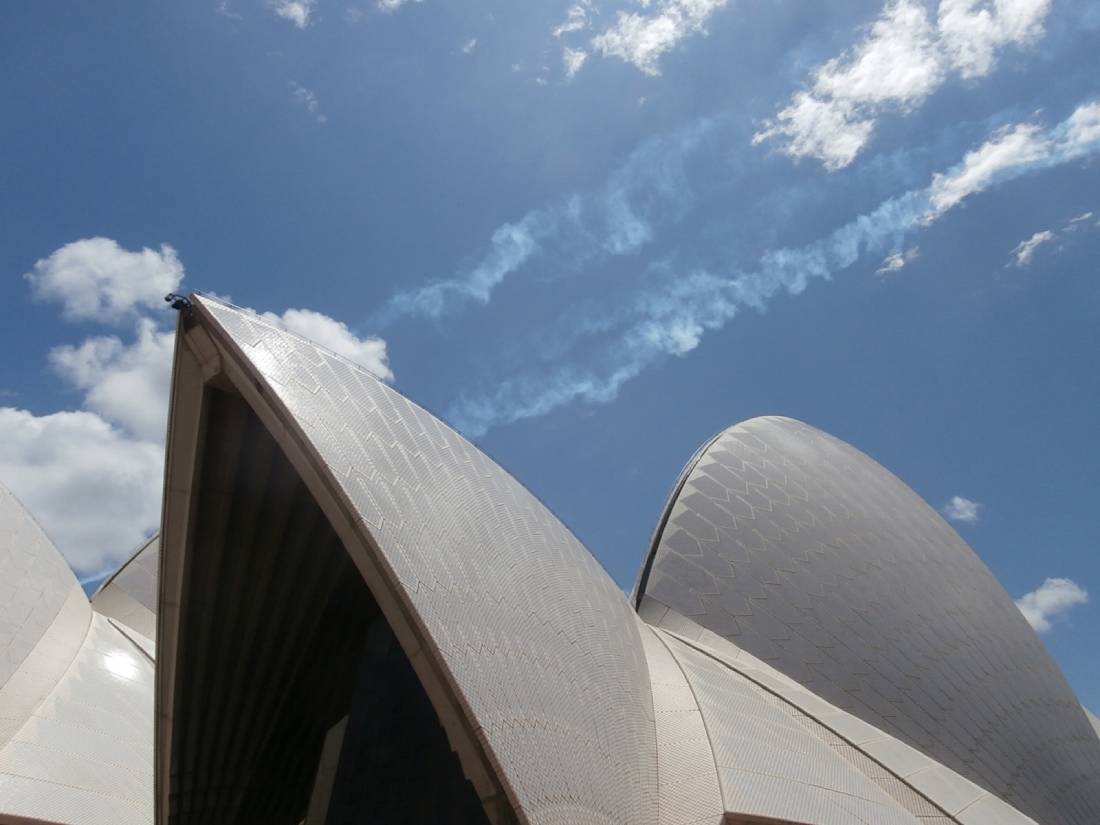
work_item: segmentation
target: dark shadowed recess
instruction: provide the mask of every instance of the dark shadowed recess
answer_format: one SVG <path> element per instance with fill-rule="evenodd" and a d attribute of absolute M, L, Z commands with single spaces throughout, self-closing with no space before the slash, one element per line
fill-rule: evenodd
<path fill-rule="evenodd" d="M 486 824 L 485 815 L 409 662 L 338 537 L 288 460 L 251 410 L 237 395 L 210 389 L 181 613 L 178 679 L 175 692 L 169 821 L 174 825 L 237 823 L 271 825 L 436 822 Z"/>

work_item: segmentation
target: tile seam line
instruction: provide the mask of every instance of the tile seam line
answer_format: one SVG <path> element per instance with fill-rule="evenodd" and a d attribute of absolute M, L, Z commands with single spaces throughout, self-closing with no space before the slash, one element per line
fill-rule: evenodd
<path fill-rule="evenodd" d="M 715 752 L 714 739 L 712 735 L 696 691 L 682 664 L 658 629 L 650 626 L 649 629 L 664 648 L 675 664 L 690 692 L 706 736 L 710 755 L 710 763 L 714 772 L 714 778 L 723 810 L 720 816 L 725 817 L 727 813 L 725 800 Z M 658 816 L 660 811 L 658 807 Z"/>
<path fill-rule="evenodd" d="M 896 772 L 815 715 L 799 707 L 796 703 L 760 682 L 741 668 L 729 664 L 685 637 L 672 631 L 665 631 L 688 646 L 718 663 L 736 672 L 769 694 L 775 697 L 829 731 L 877 765 L 902 784 L 927 802 L 944 816 L 954 823 L 959 821 L 949 813 L 940 805 L 900 776 Z M 853 766 L 858 772 L 859 767 Z"/>
<path fill-rule="evenodd" d="M 116 570 L 103 580 L 97 589 L 90 597 L 90 601 L 95 599 L 123 573 L 153 542 L 159 539 L 160 536 L 159 525 L 157 531 L 140 545 Z"/>
<path fill-rule="evenodd" d="M 33 718 L 37 716 L 38 712 L 53 695 L 69 673 L 84 647 L 91 633 L 95 614 L 85 596 L 85 603 L 88 607 L 88 618 L 80 643 L 75 649 L 68 662 L 58 678 L 54 681 L 49 690 L 36 702 L 23 722 L 6 740 L 0 741 L 0 753 L 23 731 Z M 52 629 L 65 609 L 65 602 L 48 625 L 46 633 Z M 83 591 L 78 582 L 75 587 L 84 596 Z M 26 657 L 16 669 L 17 673 L 26 661 Z M 66 600 L 72 597 L 72 590 Z M 40 644 L 45 634 L 39 640 Z M 37 648 L 36 644 L 31 653 Z M 7 682 L 0 689 L 6 687 Z"/>
<path fill-rule="evenodd" d="M 706 453 L 732 427 L 726 427 L 711 437 L 695 451 L 681 472 L 669 494 L 650 540 L 648 549 L 634 586 L 630 600 L 636 612 L 639 608 L 645 595 L 648 583 L 660 544 L 674 508 L 687 482 Z"/>

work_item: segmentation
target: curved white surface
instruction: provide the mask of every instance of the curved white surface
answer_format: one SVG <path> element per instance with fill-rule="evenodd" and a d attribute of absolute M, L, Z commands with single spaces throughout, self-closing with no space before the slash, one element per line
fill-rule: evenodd
<path fill-rule="evenodd" d="M 153 817 L 153 664 L 103 616 L 94 615 L 80 650 L 58 683 L 0 752 L 0 822 L 8 815 L 30 820 L 69 825 L 151 825 Z"/>
<path fill-rule="evenodd" d="M 156 615 L 158 590 L 159 536 L 153 536 L 134 553 L 112 576 L 105 580 L 91 599 L 92 608 L 98 613 L 114 619 L 149 640 L 156 639 Z"/>
<path fill-rule="evenodd" d="M 651 628 L 643 625 L 642 638 L 646 653 L 653 692 L 657 745 L 658 777 L 658 825 L 717 825 L 723 821 L 725 811 L 717 769 L 701 711 L 691 687 L 680 666 L 667 647 L 667 643 Z"/>
<path fill-rule="evenodd" d="M 829 704 L 800 684 L 723 638 L 655 602 L 645 601 L 642 614 L 661 633 L 725 666 L 773 697 L 777 706 L 785 709 L 805 727 L 883 789 L 902 807 L 918 818 L 923 825 L 1037 825 L 1034 821 L 986 790 L 906 744 L 851 714 Z"/>
<path fill-rule="evenodd" d="M 832 750 L 829 745 L 813 735 L 756 684 L 669 634 L 660 634 L 681 667 L 697 699 L 717 764 L 725 811 L 732 816 L 768 818 L 813 825 L 919 825 L 917 818 L 903 809 L 875 783 Z"/>
<path fill-rule="evenodd" d="M 75 656 L 87 629 L 91 613 L 87 600 L 69 566 L 31 515 L 7 489 L 0 485 L 0 747 L 10 738 L 57 683 Z"/>
<path fill-rule="evenodd" d="M 272 401 L 284 427 L 299 434 L 358 518 L 357 527 L 379 550 L 368 562 L 380 567 L 394 593 L 415 615 L 470 724 L 481 738 L 521 819 L 534 823 L 646 823 L 656 819 L 656 747 L 650 683 L 636 618 L 626 598 L 578 540 L 521 485 L 457 433 L 359 367 L 246 312 L 203 297 L 195 297 L 195 319 L 208 330 L 230 366 L 238 364 Z"/>
<path fill-rule="evenodd" d="M 6 489 L 0 487 L 0 774 L 0 822 L 11 818 L 68 825 L 149 825 L 152 821 L 153 784 L 152 755 L 153 670 L 151 661 L 103 616 L 95 615 L 69 567 L 37 523 Z"/>
<path fill-rule="evenodd" d="M 955 531 L 899 479 L 852 446 L 791 418 L 768 417 L 742 422 L 719 435 L 697 455 L 668 505 L 637 593 L 672 608 L 762 660 L 833 705 L 886 732 L 1047 825 L 1093 825 L 1100 820 L 1100 746 L 1064 677 L 1003 588 Z"/>

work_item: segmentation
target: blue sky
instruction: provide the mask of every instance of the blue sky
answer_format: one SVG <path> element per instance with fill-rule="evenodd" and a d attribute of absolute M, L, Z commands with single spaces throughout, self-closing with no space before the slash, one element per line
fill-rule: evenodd
<path fill-rule="evenodd" d="M 1100 247 L 1100 2 L 1089 0 L 822 2 L 715 0 L 486 2 L 303 0 L 13 5 L 0 37 L 1 143 L 0 266 L 5 286 L 0 341 L 8 355 L 0 381 L 0 477 L 39 517 L 81 575 L 92 577 L 121 560 L 157 522 L 172 315 L 159 300 L 168 289 L 199 289 L 230 297 L 364 364 L 472 437 L 572 527 L 624 588 L 629 588 L 668 490 L 697 445 L 727 425 L 761 413 L 792 415 L 847 440 L 884 464 L 946 514 L 1025 609 L 1086 704 L 1100 709 L 1100 526 L 1095 503 L 1100 487 L 1100 286 L 1096 262 Z"/>

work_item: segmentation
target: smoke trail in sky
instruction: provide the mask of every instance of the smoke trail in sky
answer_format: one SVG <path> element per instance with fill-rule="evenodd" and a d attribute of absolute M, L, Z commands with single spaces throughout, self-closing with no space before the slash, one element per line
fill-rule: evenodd
<path fill-rule="evenodd" d="M 601 257 L 631 254 L 652 241 L 656 228 L 684 217 L 696 197 L 688 181 L 686 167 L 691 158 L 728 118 L 703 118 L 670 135 L 650 139 L 637 148 L 611 176 L 602 190 L 575 194 L 557 205 L 529 212 L 518 221 L 500 226 L 492 235 L 489 249 L 473 267 L 450 278 L 393 295 L 373 323 L 388 324 L 402 317 L 437 318 L 460 311 L 469 303 L 487 304 L 496 288 L 541 252 L 545 245 L 553 242 L 556 248 L 572 250 L 567 259 L 554 261 L 567 270 Z"/>
<path fill-rule="evenodd" d="M 640 293 L 613 317 L 616 333 L 595 357 L 586 356 L 585 365 L 567 364 L 548 374 L 522 375 L 505 381 L 487 395 L 461 397 L 449 410 L 448 419 L 465 432 L 476 437 L 499 425 L 541 415 L 572 402 L 607 403 L 615 398 L 623 385 L 663 358 L 684 355 L 697 347 L 706 332 L 720 329 L 743 308 L 763 309 L 776 294 L 800 295 L 814 279 L 827 280 L 869 254 L 879 261 L 884 254 L 901 251 L 907 238 L 930 225 L 971 196 L 1018 177 L 1096 154 L 1100 149 L 1100 101 L 1080 105 L 1066 120 L 1048 130 L 1028 121 L 999 129 L 948 171 L 934 174 L 929 185 L 890 199 L 819 240 L 798 248 L 779 248 L 764 253 L 756 270 L 725 275 L 699 269 L 664 280 L 655 288 Z"/>

